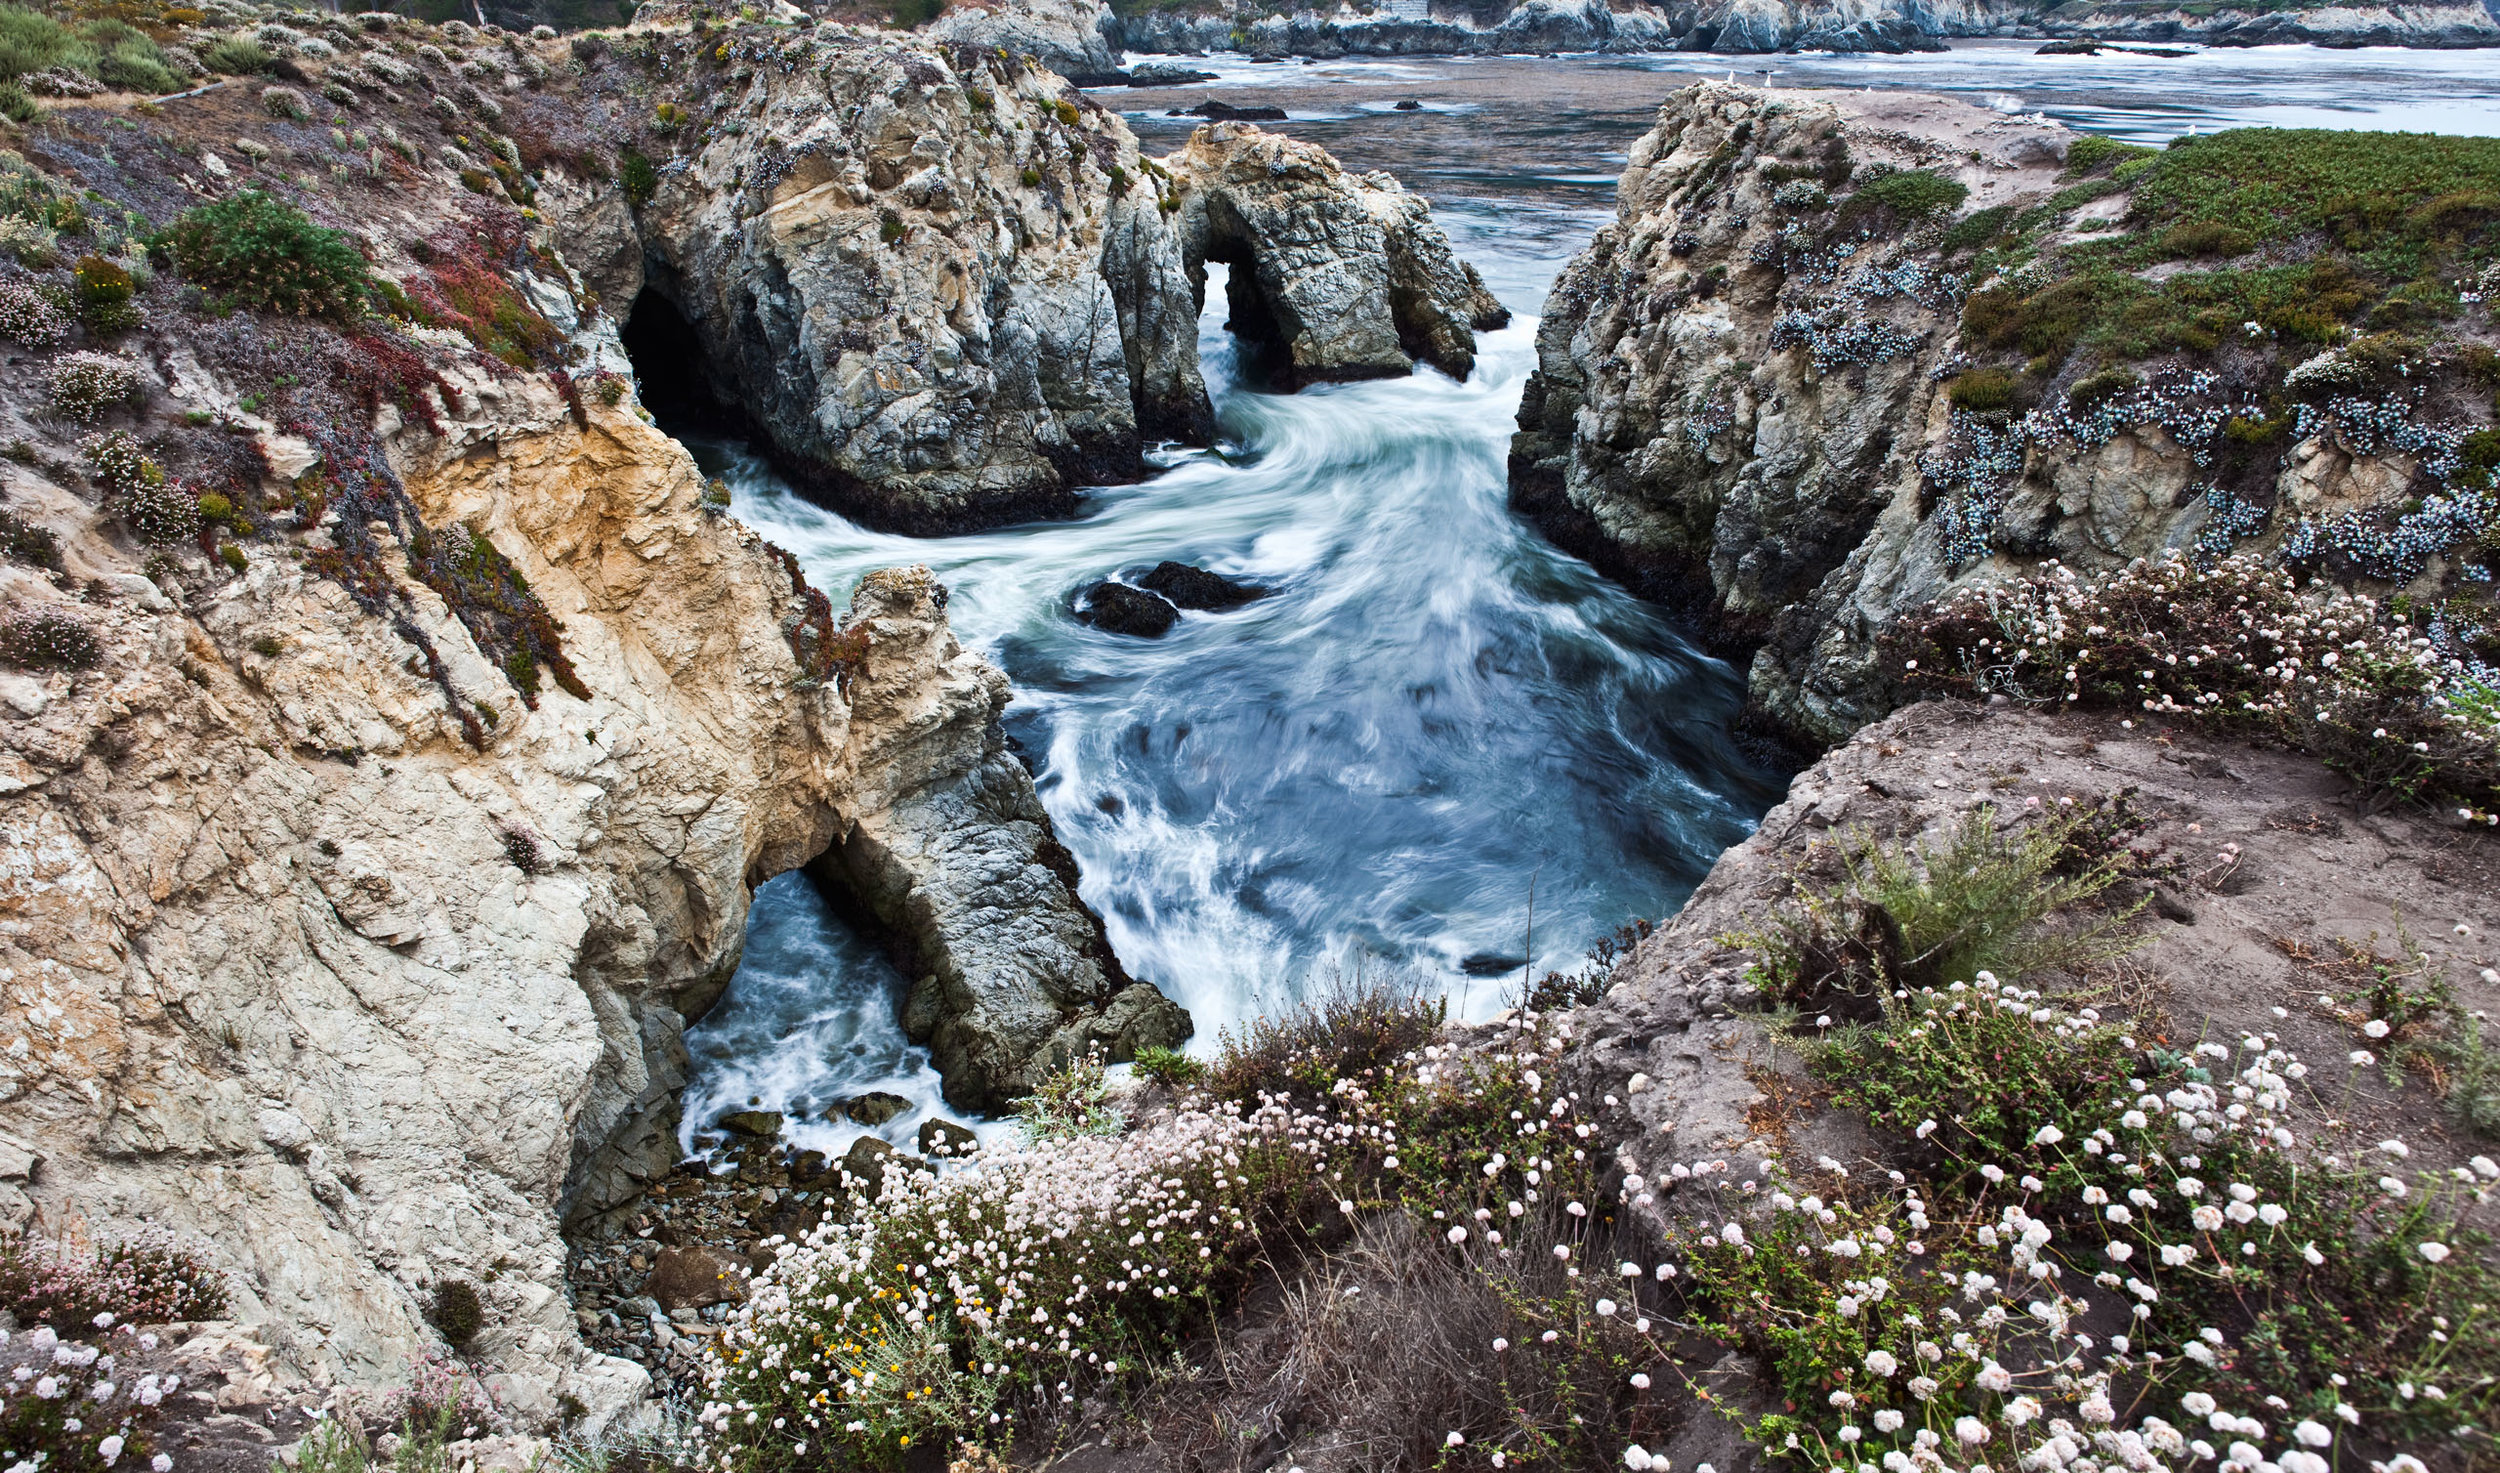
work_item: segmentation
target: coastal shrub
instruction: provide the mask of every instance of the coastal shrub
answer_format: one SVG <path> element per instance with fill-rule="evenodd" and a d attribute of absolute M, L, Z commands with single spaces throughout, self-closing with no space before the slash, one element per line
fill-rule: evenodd
<path fill-rule="evenodd" d="M 448 1343 L 456 1347 L 467 1344 L 484 1326 L 484 1309 L 482 1300 L 474 1285 L 459 1279 L 444 1279 L 437 1284 L 427 1317 Z"/>
<path fill-rule="evenodd" d="M 128 331 L 139 325 L 139 314 L 133 300 L 138 284 L 130 269 L 118 262 L 93 253 L 80 258 L 73 269 L 72 293 L 87 324 L 98 333 L 110 334 Z"/>
<path fill-rule="evenodd" d="M 92 628 L 82 618 L 59 609 L 46 607 L 30 609 L 20 607 L 0 614 L 0 658 L 25 669 L 91 669 L 102 660 L 102 646 Z"/>
<path fill-rule="evenodd" d="M 256 41 L 245 37 L 229 36 L 218 39 L 200 54 L 200 59 L 210 71 L 221 75 L 237 77 L 259 75 L 270 71 L 275 60 L 270 51 Z"/>
<path fill-rule="evenodd" d="M 67 339 L 71 327 L 67 317 L 53 297 L 37 286 L 21 281 L 0 281 L 0 337 L 7 337 L 37 351 L 57 346 Z"/>
<path fill-rule="evenodd" d="M 148 1234 L 122 1241 L 99 1244 L 27 1234 L 0 1245 L 0 1304 L 24 1326 L 49 1325 L 74 1335 L 117 1321 L 155 1323 L 217 1319 L 224 1315 L 228 1300 L 223 1276 L 194 1251 L 161 1234 Z"/>
<path fill-rule="evenodd" d="M 2063 173 L 2066 178 L 2078 178 L 2098 173 L 2127 162 L 2157 157 L 2159 151 L 2099 135 L 2084 135 L 2075 139 L 2068 149 Z"/>
<path fill-rule="evenodd" d="M 2185 1057 L 2157 1052 L 2089 1009 L 1986 975 L 1886 996 L 1879 1021 L 1807 1049 L 1812 1068 L 1873 1125 L 1916 1145 L 1906 1171 L 1851 1177 L 1831 1161 L 1796 1171 L 1765 1162 L 1768 1218 L 1681 1230 L 1679 1268 L 1698 1328 L 1757 1354 L 1775 1379 L 1781 1410 L 1747 1421 L 1756 1444 L 1822 1466 L 1938 1453 L 2010 1468 L 2068 1467 L 2087 1445 L 2134 1467 L 2223 1457 L 2308 1473 L 2457 1441 L 2470 1452 L 2485 1443 L 2500 1385 L 2500 1337 L 2487 1308 L 2500 1283 L 2476 1256 L 2487 1244 L 2463 1217 L 2500 1176 L 2489 1157 L 2447 1176 L 2405 1172 L 2405 1142 L 2296 1136 L 2290 1110 L 2311 1069 L 2270 1035 L 2203 1043 Z"/>
<path fill-rule="evenodd" d="M 1899 170 L 1876 178 L 1860 186 L 1842 203 L 1836 222 L 1843 228 L 1853 228 L 1885 213 L 1907 222 L 1958 207 L 1968 195 L 1967 185 L 1927 170 Z"/>
<path fill-rule="evenodd" d="M 109 87 L 158 96 L 180 90 L 184 81 L 155 42 L 138 29 L 121 21 L 105 20 L 92 23 L 85 29 L 85 38 L 98 49 L 94 75 Z"/>
<path fill-rule="evenodd" d="M 1948 401 L 1957 409 L 1974 412 L 1997 411 L 2013 408 L 2016 397 L 2016 382 L 2013 375 L 2000 369 L 1973 369 L 1956 376 L 1948 386 Z"/>
<path fill-rule="evenodd" d="M 271 116 L 283 119 L 300 121 L 310 116 L 308 101 L 299 90 L 289 86 L 273 85 L 262 89 L 260 96 L 264 110 Z"/>
<path fill-rule="evenodd" d="M 1052 1073 L 1016 1102 L 1016 1116 L 1028 1137 L 1037 1141 L 1088 1135 L 1117 1135 L 1125 1122 L 1121 1113 L 1109 1104 L 1106 1069 L 1098 1055 L 1090 1055 Z"/>
<path fill-rule="evenodd" d="M 0 553 L 18 561 L 58 572 L 64 567 L 57 535 L 48 529 L 30 523 L 10 512 L 0 511 Z"/>
<path fill-rule="evenodd" d="M 348 322 L 363 314 L 371 289 L 371 279 L 364 259 L 341 232 L 318 226 L 297 209 L 259 189 L 248 189 L 184 212 L 162 238 L 181 274 L 223 303 Z"/>
<path fill-rule="evenodd" d="M 628 203 L 637 209 L 648 202 L 656 191 L 658 180 L 657 171 L 649 158 L 637 150 L 625 149 L 619 156 L 618 177 Z"/>
<path fill-rule="evenodd" d="M 126 407 L 142 396 L 147 380 L 138 366 L 127 359 L 90 352 L 69 353 L 54 363 L 47 376 L 47 392 L 52 411 L 77 423 L 91 423 L 116 409 Z"/>
<path fill-rule="evenodd" d="M 1138 1050 L 1133 1062 L 1136 1075 L 1170 1086 L 1176 1087 L 1201 1082 L 1206 1076 L 1206 1065 L 1178 1050 L 1160 1045 L 1149 1045 Z"/>
<path fill-rule="evenodd" d="M 42 108 L 32 98 L 21 83 L 13 79 L 0 80 L 0 117 L 22 124 L 31 122 L 42 115 Z"/>
<path fill-rule="evenodd" d="M 1268 1096 L 1308 1095 L 1328 1089 L 1337 1079 L 1377 1074 L 1402 1056 L 1427 1044 L 1447 1018 L 1447 1002 L 1429 995 L 1421 982 L 1409 976 L 1351 974 L 1333 977 L 1311 999 L 1275 1015 L 1251 1020 L 1240 1033 L 1225 1032 L 1217 1060 L 1208 1068 L 1207 1087 L 1218 1099 L 1249 1104 Z"/>
<path fill-rule="evenodd" d="M 1578 1256 L 1608 1230 L 1612 1201 L 1601 1196 L 1588 1116 L 1549 1074 L 1566 1039 L 1559 1027 L 1523 1022 L 1480 1055 L 1428 1042 L 1367 1073 L 1339 1076 L 1310 1097 L 1238 1103 L 1193 1094 L 1170 1116 L 1114 1137 L 1081 1133 L 1036 1139 L 943 1174 L 883 1172 L 877 1210 L 815 1228 L 758 1277 L 707 1366 L 703 1413 L 725 1470 L 772 1469 L 849 1462 L 892 1467 L 934 1439 L 1005 1445 L 1099 1393 L 1145 1384 L 1155 1363 L 1237 1301 L 1262 1257 L 1317 1240 L 1340 1240 L 1364 1218 L 1403 1215 L 1429 1227 L 1402 1240 L 1472 1271 L 1516 1266 L 1520 1244 L 1558 1240 L 1543 1254 L 1583 1296 L 1558 1308 L 1522 1310 L 1572 1324 L 1599 1313 L 1594 1298 L 1628 1282 Z M 1541 1429 L 1509 1425 L 1492 1409 L 1478 1425 L 1454 1430 L 1484 1453 L 1529 1456 Z M 1584 1448 L 1615 1435 L 1607 1422 L 1564 1429 Z M 1494 1383 L 1505 1347 L 1478 1347 Z"/>
<path fill-rule="evenodd" d="M 2500 802 L 2500 673 L 2459 640 L 2459 627 L 2436 610 L 2298 584 L 2294 572 L 2247 555 L 2231 555 L 2207 569 L 2175 551 L 2095 580 L 2053 562 L 2032 576 L 1968 589 L 1905 616 L 1880 645 L 1893 676 L 1910 690 L 1983 697 L 2000 694 L 2036 706 L 2096 707 L 2278 742 L 2320 757 L 2374 794 L 2453 805 L 2471 822 L 2492 823 Z"/>
<path fill-rule="evenodd" d="M 1887 845 L 1862 832 L 1848 835 L 1834 845 L 1842 879 L 1830 888 L 1806 887 L 1795 904 L 1770 910 L 1759 928 L 1724 939 L 1758 957 L 1754 978 L 1767 994 L 1794 1008 L 1862 1021 L 1880 1012 L 1881 1000 L 1899 989 L 1925 987 L 1991 970 L 2013 975 L 2038 970 L 2076 969 L 2124 953 L 2138 943 L 2131 924 L 2142 902 L 2099 910 L 2088 919 L 2050 922 L 2104 896 L 2123 876 L 2125 862 L 2118 854 L 2077 855 L 2093 811 L 2070 805 L 2001 829 L 1994 805 L 1976 805 L 1936 844 Z"/>
<path fill-rule="evenodd" d="M 2170 257 L 2223 258 L 2240 255 L 2250 249 L 2254 240 L 2245 232 L 2215 221 L 2191 220 L 2173 226 L 2161 236 L 2161 249 Z"/>

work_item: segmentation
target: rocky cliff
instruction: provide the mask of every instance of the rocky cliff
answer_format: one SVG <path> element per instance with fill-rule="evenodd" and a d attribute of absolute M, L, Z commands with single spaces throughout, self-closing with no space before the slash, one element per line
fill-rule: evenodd
<path fill-rule="evenodd" d="M 2054 558 L 2087 573 L 2170 548 L 2207 561 L 2235 548 L 2282 553 L 2304 569 L 2421 594 L 2485 588 L 2493 493 L 2466 448 L 2490 421 L 2478 280 L 2493 247 L 2488 226 L 2433 205 L 2468 179 L 2500 178 L 2500 150 L 2470 139 L 2414 145 L 2387 135 L 2234 132 L 2154 154 L 1929 97 L 1759 92 L 1709 83 L 1677 93 L 1631 156 L 1618 215 L 1556 283 L 1511 460 L 1515 501 L 1560 537 L 1649 591 L 1686 606 L 1735 653 L 1751 648 L 1755 705 L 1809 738 L 1837 741 L 1900 698 L 1874 650 L 1901 614 L 1953 589 Z"/>
<path fill-rule="evenodd" d="M 830 30 L 748 28 L 726 37 L 644 32 L 594 66 L 593 85 L 688 99 L 685 121 L 650 147 L 673 151 L 634 217 L 589 225 L 618 244 L 580 243 L 579 254 L 647 260 L 647 273 L 626 270 L 616 289 L 646 290 L 688 324 L 712 393 L 736 406 L 803 486 L 853 517 L 878 526 L 929 535 L 1074 512 L 1080 486 L 1138 479 L 1147 442 L 1206 439 L 1212 418 L 1196 362 L 1196 319 L 1207 258 L 1255 260 L 1265 307 L 1243 315 L 1244 330 L 1281 334 L 1310 379 L 1406 371 L 1418 357 L 1463 375 L 1472 361 L 1472 324 L 1500 318 L 1418 201 L 1389 180 L 1349 180 L 1323 151 L 1245 130 L 1201 137 L 1171 161 L 1146 159 L 1117 115 L 1011 52 L 966 44 L 918 47 Z M 652 89 L 648 71 L 686 82 Z"/>
<path fill-rule="evenodd" d="M 1199 127 L 1186 147 L 1161 161 L 1170 183 L 1183 262 L 1202 293 L 1208 261 L 1226 261 L 1233 331 L 1271 350 L 1275 372 L 1287 383 L 1404 375 L 1420 360 L 1462 380 L 1473 370 L 1475 332 L 1500 327 L 1509 317 L 1472 267 L 1457 260 L 1422 200 L 1385 173 L 1350 176 L 1322 149 L 1238 122 Z"/>
<path fill-rule="evenodd" d="M 2184 6 L 2161 0 L 2065 0 L 1749 0 L 1437 0 L 1322 7 L 1241 0 L 1204 6 L 1112 6 L 1100 28 L 1118 48 L 1154 54 L 1241 50 L 1257 56 L 1311 56 L 1683 51 L 1747 54 L 1787 51 L 1895 52 L 1942 49 L 1947 38 L 1997 37 L 2113 42 L 2193 42 L 2212 45 L 2307 43 L 2335 46 L 2394 45 L 2440 48 L 2500 45 L 2500 20 L 2474 0 L 2435 4 Z"/>

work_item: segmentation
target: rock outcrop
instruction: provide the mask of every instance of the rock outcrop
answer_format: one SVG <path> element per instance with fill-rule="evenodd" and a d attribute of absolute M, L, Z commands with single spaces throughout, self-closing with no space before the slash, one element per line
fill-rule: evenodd
<path fill-rule="evenodd" d="M 1710 82 L 1678 92 L 1631 154 L 1615 222 L 1561 275 L 1548 303 L 1512 453 L 1513 501 L 1559 538 L 1645 591 L 1679 605 L 1732 656 L 1750 655 L 1754 707 L 1812 741 L 1840 740 L 1900 699 L 1874 661 L 1876 642 L 1899 616 L 1957 586 L 2055 558 L 2090 573 L 2169 549 L 2200 557 L 2289 546 L 2335 574 L 2397 582 L 2458 576 L 2444 550 L 2478 526 L 2469 510 L 2426 516 L 2406 508 L 2406 483 L 2475 496 L 2438 457 L 2489 411 L 2439 352 L 2312 356 L 2335 324 L 2271 307 L 2264 323 L 2213 312 L 2206 294 L 2239 290 L 2240 271 L 2310 261 L 2345 246 L 2285 216 L 2270 241 L 2136 199 L 2144 180 L 2222 153 L 2128 151 L 2100 140 L 2068 162 L 2073 136 L 2052 125 L 1913 94 L 1776 93 Z M 2324 134 L 2245 135 L 2206 147 L 2283 156 L 2353 145 Z M 2330 310 L 2363 322 L 2387 287 L 2338 262 Z M 2120 299 L 2177 328 L 2087 334 L 2085 321 Z M 2061 302 L 2072 327 L 2037 326 Z"/>
<path fill-rule="evenodd" d="M 1185 1037 L 1187 1015 L 1120 971 L 998 723 L 1006 682 L 946 629 L 943 589 L 921 568 L 871 575 L 846 619 L 783 554 L 720 512 L 691 458 L 638 407 L 615 327 L 644 258 L 613 183 L 598 188 L 543 161 L 543 192 L 496 135 L 497 174 L 455 147 L 380 148 L 319 193 L 215 152 L 238 132 L 319 148 L 328 131 L 275 119 L 255 98 L 214 95 L 137 120 L 91 110 L 28 129 L 11 188 L 170 214 L 245 186 L 276 190 L 358 235 L 405 318 L 364 317 L 351 331 L 242 309 L 204 316 L 170 271 L 142 289 L 108 339 L 128 394 L 77 415 L 124 439 L 92 442 L 45 398 L 45 370 L 77 328 L 52 323 L 0 398 L 13 555 L 0 581 L 0 929 L 0 1220 L 115 1239 L 144 1225 L 198 1238 L 284 1375 L 389 1383 L 439 1341 L 425 1308 L 447 1282 L 476 1288 L 486 1324 L 470 1345 L 516 1420 L 550 1426 L 569 1397 L 596 1429 L 644 1396 L 642 1368 L 585 1351 L 564 1293 L 564 1223 L 593 1224 L 674 1163 L 684 1033 L 735 972 L 753 886 L 821 855 L 927 971 L 921 1022 L 957 1092 L 993 1104 L 1049 1060 Z M 596 104 L 547 81 L 566 49 L 443 29 L 433 88 L 524 132 Z M 437 135 L 427 108 L 333 58 L 334 86 L 365 88 L 359 122 L 396 143 Z M 546 227 L 477 191 L 500 188 L 546 207 Z M 912 88 L 905 65 L 861 53 L 861 73 Z M 131 128 L 188 140 L 185 151 L 125 144 Z M 452 77 L 505 78 L 503 103 Z M 1195 331 L 1187 292 L 1174 285 L 1181 338 Z M 1113 365 L 1137 339 L 1099 329 Z M 559 246 L 580 242 L 591 271 L 573 273 Z M 70 631 L 39 649 L 22 630 Z"/>
<path fill-rule="evenodd" d="M 1668 0 L 1437 0 L 1321 10 L 1280 0 L 1238 0 L 1214 9 L 1153 8 L 1107 18 L 1100 26 L 1115 47 L 1137 52 L 1190 54 L 1239 49 L 1260 57 L 1685 51 L 1739 55 L 1789 51 L 1898 52 L 1943 49 L 1947 37 L 2072 38 L 2118 42 L 2164 41 L 2224 45 L 2307 43 L 2331 46 L 2393 45 L 2444 48 L 2500 45 L 2500 24 L 2484 6 L 2465 0 L 2428 4 L 2184 6 L 2161 0 L 2047 3 L 2037 0 Z"/>
<path fill-rule="evenodd" d="M 1105 23 L 1112 15 L 1102 0 L 965 0 L 949 5 L 925 33 L 939 42 L 1031 57 L 1042 66 L 1081 87 L 1118 79 L 1120 56 L 1105 36 Z"/>
<path fill-rule="evenodd" d="M 1196 319 L 1207 252 L 1253 259 L 1273 310 L 1248 317 L 1257 331 L 1286 316 L 1299 378 L 1324 379 L 1406 371 L 1416 357 L 1463 375 L 1472 360 L 1472 324 L 1499 321 L 1500 311 L 1429 219 L 1427 207 L 1383 175 L 1349 178 L 1322 149 L 1242 129 L 1201 135 L 1171 161 L 1147 160 L 1118 116 L 1011 53 L 965 45 L 914 47 L 818 27 L 815 31 L 745 30 L 725 42 L 649 36 L 650 53 L 707 79 L 699 143 L 657 173 L 652 196 L 633 219 L 648 267 L 637 312 L 682 317 L 710 393 L 746 418 L 798 484 L 850 516 L 878 527 L 931 535 L 1074 512 L 1080 486 L 1139 479 L 1146 442 L 1204 442 L 1213 422 L 1196 359 Z M 604 262 L 618 256 L 614 215 L 585 213 L 577 254 Z"/>
<path fill-rule="evenodd" d="M 1509 317 L 1472 267 L 1458 261 L 1421 200 L 1385 173 L 1348 174 L 1321 148 L 1236 121 L 1200 126 L 1183 149 L 1162 160 L 1178 204 L 1177 227 L 1185 270 L 1202 286 L 1207 262 L 1226 262 L 1233 331 L 1272 348 L 1275 372 L 1291 383 L 1404 375 L 1420 360 L 1462 380 L 1474 367 L 1474 332 L 1501 326 Z"/>
<path fill-rule="evenodd" d="M 649 285 L 691 324 L 719 393 L 753 422 L 797 481 L 860 521 L 921 535 L 1073 512 L 1077 486 L 1139 478 L 1150 438 L 1204 439 L 1211 417 L 1195 361 L 1195 305 L 1136 143 L 1119 121 L 1048 73 L 992 51 L 911 47 L 836 35 L 755 30 L 724 45 L 658 37 L 667 64 L 709 74 L 704 114 L 739 126 L 707 128 L 697 149 L 665 170 L 638 221 L 650 262 Z"/>

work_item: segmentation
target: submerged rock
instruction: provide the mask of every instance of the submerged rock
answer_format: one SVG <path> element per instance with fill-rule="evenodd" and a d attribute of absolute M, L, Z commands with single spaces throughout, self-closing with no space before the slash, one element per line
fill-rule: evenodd
<path fill-rule="evenodd" d="M 842 1102 L 837 1106 L 841 1114 L 854 1123 L 871 1127 L 882 1126 L 912 1109 L 912 1101 L 902 1096 L 887 1092 L 871 1092 Z"/>
<path fill-rule="evenodd" d="M 1079 619 L 1108 632 L 1147 638 L 1159 637 L 1170 629 L 1178 617 L 1174 605 L 1159 595 L 1108 580 L 1087 589 L 1076 611 Z"/>
<path fill-rule="evenodd" d="M 1286 109 L 1270 105 L 1234 106 L 1212 98 L 1187 109 L 1175 109 L 1172 116 L 1195 116 L 1214 121 L 1237 121 L 1250 122 L 1287 120 Z"/>
<path fill-rule="evenodd" d="M 765 1140 L 777 1138 L 783 1130 L 783 1116 L 777 1112 L 750 1109 L 730 1112 L 720 1117 L 717 1123 L 721 1129 L 740 1136 Z"/>
<path fill-rule="evenodd" d="M 1215 611 L 1235 608 L 1267 596 L 1268 589 L 1239 582 L 1191 565 L 1169 560 L 1160 563 L 1139 581 L 1141 587 L 1161 595 L 1179 608 L 1202 611 Z"/>
<path fill-rule="evenodd" d="M 1280 374 L 1291 383 L 1402 375 L 1420 360 L 1462 380 L 1473 369 L 1475 332 L 1502 326 L 1509 317 L 1472 267 L 1458 260 L 1424 202 L 1386 173 L 1349 174 L 1323 149 L 1241 123 L 1212 123 L 1196 129 L 1186 147 L 1162 161 L 1172 177 L 1183 260 L 1192 280 L 1202 283 L 1209 260 L 1227 262 L 1234 331 L 1273 344 Z"/>

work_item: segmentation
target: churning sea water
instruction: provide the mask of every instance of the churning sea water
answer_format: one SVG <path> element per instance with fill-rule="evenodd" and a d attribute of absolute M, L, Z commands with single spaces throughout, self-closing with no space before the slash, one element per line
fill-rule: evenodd
<path fill-rule="evenodd" d="M 689 439 L 700 461 L 733 484 L 736 515 L 800 557 L 812 581 L 840 597 L 871 567 L 926 562 L 950 587 L 953 626 L 1014 681 L 1008 725 L 1124 963 L 1193 1011 L 1198 1048 L 1348 972 L 1404 971 L 1477 1017 L 1504 1006 L 1530 971 L 1569 970 L 1595 939 L 1634 917 L 1665 917 L 1778 795 L 1779 779 L 1750 765 L 1730 741 L 1743 675 L 1699 653 L 1667 617 L 1546 543 L 1507 509 L 1504 460 L 1546 287 L 1600 223 L 1625 150 L 1672 86 L 1729 69 L 1727 58 L 1350 61 L 1292 68 L 1203 59 L 1220 94 L 1287 105 L 1290 125 L 1358 167 L 1389 167 L 1433 197 L 1439 221 L 1517 316 L 1481 342 L 1478 371 L 1464 384 L 1437 373 L 1274 395 L 1238 383 L 1220 284 L 1210 283 L 1200 347 L 1222 423 L 1219 446 L 1159 455 L 1160 476 L 1094 494 L 1082 518 L 930 541 L 869 532 L 799 497 L 741 443 Z M 2280 49 L 2160 57 L 2045 58 L 1995 42 L 1908 58 L 1776 58 L 1775 84 L 1918 87 L 2144 141 L 2242 123 L 2500 132 L 2500 55 Z M 797 1143 L 837 1151 L 864 1128 L 825 1115 L 829 1103 L 873 1089 L 903 1094 L 914 1108 L 876 1132 L 899 1142 L 940 1105 L 935 1074 L 895 1021 L 903 979 L 793 873 L 758 891 L 743 964 L 720 1005 L 691 1031 L 685 1143 L 722 1111 L 753 1104 L 784 1111 Z M 1189 613 L 1159 641 L 1102 633 L 1072 617 L 1078 590 L 1171 558 L 1272 589 L 1233 613 Z M 1131 121 L 1154 150 L 1173 146 L 1189 124 L 1141 100 Z"/>

